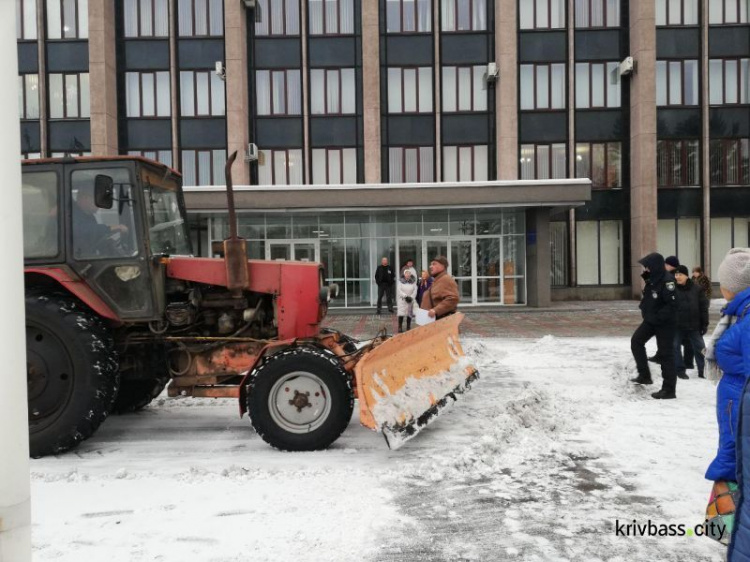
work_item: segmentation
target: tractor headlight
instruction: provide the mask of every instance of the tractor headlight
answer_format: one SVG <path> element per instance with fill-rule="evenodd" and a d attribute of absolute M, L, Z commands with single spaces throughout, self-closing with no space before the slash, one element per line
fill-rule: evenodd
<path fill-rule="evenodd" d="M 130 265 L 126 266 L 119 266 L 115 267 L 115 272 L 117 276 L 121 281 L 126 282 L 133 280 L 139 277 L 141 273 L 141 269 L 137 266 Z"/>

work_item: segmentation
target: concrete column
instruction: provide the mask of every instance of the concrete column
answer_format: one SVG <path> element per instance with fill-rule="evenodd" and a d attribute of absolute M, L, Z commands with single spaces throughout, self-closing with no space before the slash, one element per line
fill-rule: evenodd
<path fill-rule="evenodd" d="M 637 65 L 636 72 L 630 76 L 631 152 L 631 250 L 630 263 L 632 284 L 631 293 L 634 298 L 640 297 L 642 285 L 639 281 L 641 268 L 636 262 L 646 254 L 656 250 L 657 242 L 657 187 L 656 164 L 657 119 L 655 81 L 656 51 L 655 2 L 630 2 L 630 35 L 631 53 Z"/>
<path fill-rule="evenodd" d="M 499 77 L 496 87 L 496 114 L 497 180 L 511 180 L 518 179 L 519 161 L 518 128 L 518 96 L 517 92 L 518 82 L 517 40 L 518 36 L 517 23 L 517 0 L 495 0 L 495 14 L 496 26 L 495 31 L 496 61 Z"/>
<path fill-rule="evenodd" d="M 379 6 L 378 0 L 369 0 L 361 2 L 362 18 L 362 63 L 363 81 L 364 161 L 365 168 L 364 173 L 365 183 L 381 183 L 381 140 L 380 57 Z"/>
<path fill-rule="evenodd" d="M 2 459 L 0 463 L 0 562 L 29 562 L 31 558 L 31 520 L 27 394 L 24 317 L 22 202 L 20 154 L 20 128 L 17 90 L 13 87 L 0 89 L 0 128 L 4 133 L 0 139 L 0 164 L 6 185 L 0 212 L 0 253 L 3 257 L 4 266 L 0 271 L 0 282 L 4 295 L 4 321 L 7 327 L 0 342 L 4 370 L 3 387 L 0 397 L 0 442 L 2 446 Z M 0 74 L 15 81 L 18 72 L 15 24 L 15 2 L 0 2 L 0 44 Z"/>
<path fill-rule="evenodd" d="M 93 1 L 88 3 L 89 31 L 89 56 L 91 125 L 91 155 L 118 155 L 117 86 L 115 38 L 115 9 L 113 1 Z"/>
<path fill-rule="evenodd" d="M 709 88 L 709 66 L 708 39 L 709 29 L 708 25 L 709 13 L 707 2 L 701 2 L 701 105 L 702 135 L 701 144 L 702 166 L 702 197 L 703 201 L 701 226 L 702 236 L 702 266 L 705 272 L 711 272 L 711 224 L 710 213 L 711 209 L 710 152 L 710 123 Z"/>
<path fill-rule="evenodd" d="M 534 208 L 526 210 L 526 267 L 527 289 L 527 305 L 534 307 L 548 307 L 551 303 L 551 275 L 550 217 L 549 208 Z"/>
<path fill-rule="evenodd" d="M 232 168 L 233 180 L 237 185 L 250 185 L 249 163 L 244 161 L 249 139 L 249 109 L 247 43 L 247 12 L 242 3 L 238 2 L 225 2 L 224 6 L 225 24 L 225 73 L 227 140 L 228 155 L 234 151 L 238 151 L 238 160 Z"/>

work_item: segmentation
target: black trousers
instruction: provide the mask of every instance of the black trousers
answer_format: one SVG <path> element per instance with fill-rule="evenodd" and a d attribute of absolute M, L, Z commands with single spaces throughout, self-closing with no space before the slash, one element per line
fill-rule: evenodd
<path fill-rule="evenodd" d="M 380 313 L 382 309 L 382 300 L 385 293 L 387 300 L 387 306 L 389 311 L 392 312 L 393 310 L 393 284 L 378 284 L 378 293 L 377 308 L 377 312 Z"/>
<path fill-rule="evenodd" d="M 676 329 L 675 325 L 661 326 L 656 326 L 643 322 L 636 330 L 631 339 L 631 350 L 636 363 L 639 377 L 651 379 L 645 345 L 652 337 L 656 336 L 657 342 L 657 357 L 659 358 L 662 371 L 663 381 L 662 389 L 669 392 L 675 392 L 676 382 L 674 341 Z"/>

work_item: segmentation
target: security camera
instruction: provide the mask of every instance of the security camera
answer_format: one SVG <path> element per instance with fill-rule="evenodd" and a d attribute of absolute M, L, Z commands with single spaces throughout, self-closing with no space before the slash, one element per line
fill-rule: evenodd
<path fill-rule="evenodd" d="M 225 68 L 223 62 L 221 61 L 216 61 L 215 66 L 215 73 L 221 80 L 225 80 L 226 78 Z"/>

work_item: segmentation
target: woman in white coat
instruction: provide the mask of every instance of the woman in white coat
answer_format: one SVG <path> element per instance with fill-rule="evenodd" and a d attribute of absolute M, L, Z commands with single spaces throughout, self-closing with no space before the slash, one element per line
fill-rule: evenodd
<path fill-rule="evenodd" d="M 406 319 L 406 331 L 410 329 L 416 303 L 417 287 L 416 278 L 412 275 L 411 268 L 405 268 L 399 282 L 398 290 L 397 307 L 399 326 L 399 333 L 403 332 L 403 324 L 404 316 Z"/>

